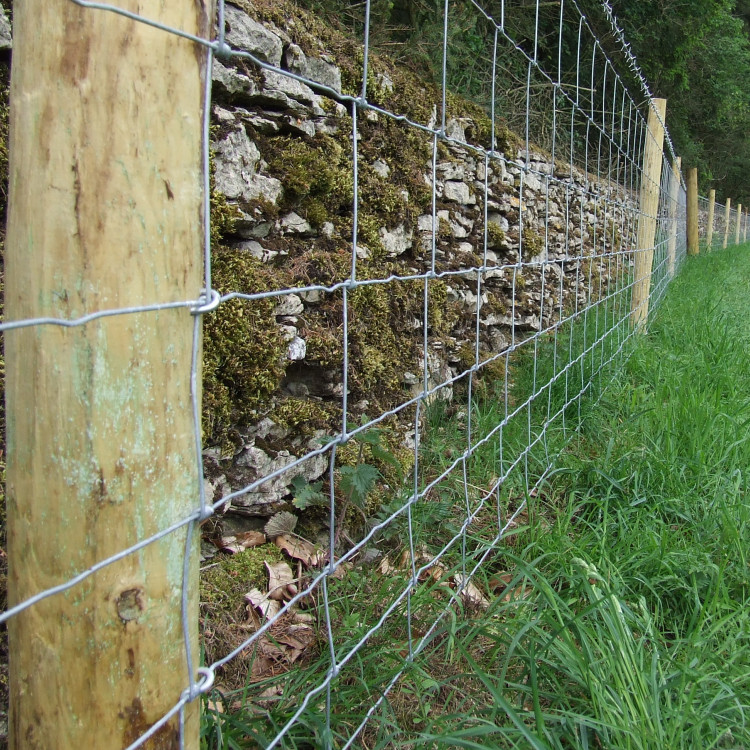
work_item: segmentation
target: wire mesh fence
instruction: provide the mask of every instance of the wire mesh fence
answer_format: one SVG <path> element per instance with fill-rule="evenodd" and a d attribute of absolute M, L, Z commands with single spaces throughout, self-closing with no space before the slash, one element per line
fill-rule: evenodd
<path fill-rule="evenodd" d="M 194 746 L 185 711 L 232 667 L 247 675 L 242 710 L 256 710 L 254 740 L 265 747 L 309 745 L 350 748 L 387 707 L 391 691 L 438 634 L 446 618 L 483 607 L 484 596 L 472 582 L 545 487 L 565 440 L 574 436 L 587 407 L 627 357 L 633 326 L 633 289 L 648 278 L 647 309 L 655 309 L 685 256 L 685 194 L 668 134 L 658 183 L 642 169 L 645 147 L 654 137 L 632 83 L 652 99 L 608 4 L 602 3 L 596 28 L 575 0 L 531 5 L 446 2 L 441 8 L 441 81 L 417 107 L 398 96 L 383 64 L 371 50 L 371 3 L 364 4 L 354 90 L 322 77 L 300 49 L 297 67 L 259 48 L 257 22 L 239 6 L 219 2 L 215 34 L 204 39 L 111 4 L 68 0 L 89 13 L 116 14 L 123 23 L 146 24 L 197 49 L 225 94 L 242 76 L 256 83 L 242 83 L 246 120 L 278 122 L 253 110 L 253 100 L 285 102 L 277 117 L 290 117 L 283 135 L 325 154 L 312 167 L 319 174 L 333 154 L 345 167 L 347 188 L 329 232 L 306 225 L 302 244 L 294 244 L 291 213 L 275 224 L 274 263 L 245 286 L 215 289 L 212 263 L 210 147 L 220 156 L 248 130 L 234 127 L 240 107 L 211 109 L 211 77 L 206 75 L 203 124 L 204 276 L 192 299 L 82 310 L 78 316 L 7 320 L 3 332 L 32 327 L 84 329 L 112 316 L 152 316 L 171 309 L 193 316 L 192 369 L 184 374 L 189 391 L 197 477 L 205 476 L 207 463 L 235 476 L 214 492 L 202 484 L 191 511 L 82 569 L 50 571 L 56 582 L 19 592 L 0 621 L 14 620 L 51 597 L 72 597 L 109 567 L 171 536 L 184 548 L 181 589 L 169 595 L 167 605 L 183 613 L 181 634 L 164 634 L 184 647 L 186 681 L 162 715 L 140 727 L 129 748 L 143 746 L 168 728 L 181 746 Z M 196 541 L 206 520 L 233 509 L 252 516 L 263 503 L 288 515 L 274 516 L 277 537 L 286 534 L 297 570 L 291 579 L 271 575 L 270 592 L 248 592 L 248 618 L 231 647 L 206 646 L 206 665 L 196 663 L 197 623 L 190 618 Z M 246 338 L 282 341 L 286 365 L 267 407 L 246 415 L 242 444 L 229 455 L 204 441 L 199 388 L 201 322 L 212 319 L 246 327 Z M 450 86 L 456 76 L 454 25 L 468 17 L 482 28 L 481 74 L 484 118 L 466 113 Z M 385 122 L 389 139 L 412 143 L 423 161 L 407 193 L 423 189 L 416 209 L 398 195 L 401 164 L 379 164 Z M 273 437 L 281 408 L 294 402 L 327 408 L 319 430 Z M 340 706 L 336 697 L 339 685 L 356 683 L 372 658 L 381 662 L 362 705 Z M 254 232 L 264 225 L 266 204 L 253 204 L 262 218 L 248 219 L 252 203 L 242 191 L 260 175 L 263 152 L 230 203 L 237 204 Z M 716 206 L 712 244 L 734 241 L 739 216 Z M 292 346 L 318 352 L 313 373 L 327 372 L 317 392 Z M 656 214 L 643 211 L 641 197 L 650 179 L 658 193 Z M 296 104 L 305 97 L 318 120 L 310 133 Z M 316 545 L 304 537 L 305 514 L 318 518 Z M 646 221 L 656 222 L 653 245 L 637 245 Z M 385 201 L 383 226 L 372 224 L 374 200 Z M 448 430 L 454 441 L 436 450 L 435 436 Z M 636 260 L 648 253 L 646 275 L 636 277 Z M 335 149 L 320 138 L 336 131 L 342 135 Z M 383 364 L 383 353 L 392 352 L 397 365 Z M 284 37 L 276 26 L 263 38 Z"/>
<path fill-rule="evenodd" d="M 719 203 L 709 197 L 700 196 L 698 212 L 701 247 L 712 250 L 733 245 L 747 240 L 747 224 L 748 220 L 747 209 L 740 206 L 732 207 L 731 201 L 725 204 Z"/>

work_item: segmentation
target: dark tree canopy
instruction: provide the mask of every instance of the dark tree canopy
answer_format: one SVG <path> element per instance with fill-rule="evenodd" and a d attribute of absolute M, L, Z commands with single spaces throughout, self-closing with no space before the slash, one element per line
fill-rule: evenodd
<path fill-rule="evenodd" d="M 613 6 L 633 47 L 642 69 L 655 94 L 668 99 L 667 123 L 678 153 L 682 155 L 684 166 L 698 166 L 702 191 L 714 186 L 721 198 L 730 197 L 747 205 L 750 198 L 750 46 L 748 35 L 750 27 L 750 0 L 617 0 Z"/>
<path fill-rule="evenodd" d="M 611 0 L 611 4 L 654 95 L 668 99 L 667 123 L 677 155 L 682 156 L 684 167 L 698 167 L 701 192 L 715 186 L 719 198 L 750 203 L 750 0 Z M 591 63 L 592 40 L 578 41 L 578 16 L 573 0 L 478 0 L 477 4 L 497 20 L 503 7 L 507 32 L 522 48 L 535 51 L 542 68 L 553 76 L 558 72 L 568 90 L 590 77 L 594 100 L 602 91 L 602 60 Z M 439 81 L 442 74 L 444 0 L 371 0 L 370 44 Z M 449 0 L 447 76 L 451 89 L 488 107 L 490 99 L 494 28 L 469 0 Z M 497 53 L 496 110 L 516 129 L 525 125 L 527 69 L 525 61 L 501 42 Z M 627 66 L 599 0 L 576 0 L 599 41 L 599 49 L 613 60 L 636 102 L 642 102 L 643 94 Z M 365 3 L 355 0 L 298 0 L 349 28 L 356 35 L 362 35 Z M 549 132 L 552 97 L 544 94 L 541 82 L 531 82 L 535 97 L 530 109 L 532 130 Z M 564 29 L 560 35 L 561 9 Z"/>

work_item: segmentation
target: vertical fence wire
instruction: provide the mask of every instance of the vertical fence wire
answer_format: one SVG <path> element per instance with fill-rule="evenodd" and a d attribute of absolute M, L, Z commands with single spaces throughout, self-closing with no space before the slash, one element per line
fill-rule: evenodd
<path fill-rule="evenodd" d="M 186 569 L 190 538 L 211 515 L 272 484 L 288 486 L 314 461 L 326 465 L 328 536 L 317 565 L 312 564 L 276 613 L 260 619 L 233 648 L 200 668 L 190 660 L 190 629 L 185 622 L 187 669 L 195 677 L 165 715 L 129 747 L 140 747 L 189 702 L 207 692 L 226 664 L 264 650 L 289 618 L 312 612 L 321 641 L 315 670 L 306 669 L 293 693 L 271 680 L 247 687 L 246 702 L 273 706 L 254 718 L 270 749 L 323 726 L 316 740 L 323 747 L 351 747 L 388 702 L 390 694 L 451 615 L 477 604 L 472 578 L 543 489 L 561 451 L 551 435 L 575 436 L 589 400 L 598 396 L 627 356 L 632 336 L 631 301 L 636 238 L 646 125 L 644 108 L 628 89 L 631 73 L 650 94 L 607 2 L 602 5 L 620 51 L 599 39 L 575 0 L 560 2 L 555 55 L 543 60 L 539 46 L 540 2 L 535 3 L 532 38 L 514 35 L 515 10 L 504 6 L 495 17 L 478 1 L 442 5 L 442 77 L 429 122 L 380 104 L 370 73 L 372 21 L 370 1 L 365 2 L 359 94 L 349 94 L 226 43 L 224 1 L 219 2 L 216 39 L 200 39 L 108 4 L 70 0 L 95 12 L 112 12 L 186 38 L 204 51 L 211 69 L 215 55 L 225 64 L 242 64 L 312 90 L 332 105 L 344 106 L 351 123 L 351 230 L 346 273 L 332 281 L 300 280 L 293 286 L 212 290 L 210 227 L 206 227 L 204 288 L 191 300 L 101 311 L 72 320 L 48 319 L 5 321 L 0 330 L 39 325 L 82 326 L 104 316 L 149 313 L 177 306 L 196 316 L 191 374 L 196 460 L 203 476 L 198 374 L 200 321 L 233 300 L 279 302 L 291 294 L 323 297 L 337 310 L 342 357 L 335 392 L 341 425 L 317 444 L 216 499 L 201 491 L 191 515 L 43 591 L 33 592 L 0 616 L 1 623 L 43 599 L 70 590 L 105 567 L 187 526 Z M 414 241 L 420 249 L 405 263 L 394 263 L 389 276 L 371 276 L 361 219 L 362 168 L 371 169 L 361 145 L 370 122 L 382 117 L 426 144 L 425 182 L 429 195 Z M 362 343 L 353 333 L 360 310 L 358 300 L 382 287 L 395 297 L 417 287 L 421 308 L 415 315 L 411 389 L 390 401 L 391 406 L 363 420 L 349 397 Z M 341 544 L 349 497 L 342 489 L 342 455 L 354 444 L 366 444 L 374 429 L 398 423 L 408 438 L 412 471 L 355 538 Z M 487 57 L 492 82 L 489 141 L 475 139 L 452 109 L 450 33 L 459 11 L 492 29 Z M 653 312 L 685 257 L 685 189 L 681 179 L 673 202 L 672 144 L 667 138 L 660 185 L 650 302 Z M 393 643 L 393 661 L 382 665 L 368 705 L 341 709 L 334 701 L 338 684 L 357 680 L 370 651 L 385 639 Z M 435 334 L 434 319 L 447 297 L 470 319 L 467 348 L 452 362 L 440 359 L 447 343 Z M 522 126 L 520 141 L 501 137 L 500 100 L 509 96 L 497 83 L 518 74 L 523 108 L 513 114 Z M 435 413 L 440 411 L 460 436 L 460 445 L 438 462 L 426 447 Z M 377 578 L 381 600 L 358 616 L 343 600 L 357 596 L 353 563 L 364 577 Z M 360 560 L 394 530 L 401 540 L 401 561 L 366 569 Z M 446 261 L 446 250 L 468 233 L 450 201 L 471 207 L 473 228 L 463 264 Z M 210 216 L 210 106 L 205 107 L 203 160 L 205 215 Z M 716 205 L 713 248 L 719 247 L 726 232 L 732 245 L 739 217 L 734 209 L 726 227 L 723 206 Z M 480 418 L 490 387 L 496 421 Z M 436 535 L 437 508 L 448 508 L 451 518 Z M 563 56 L 575 49 L 573 70 L 563 70 Z M 177 606 L 187 611 L 186 583 Z M 473 179 L 458 175 L 470 162 Z M 211 78 L 204 88 L 207 106 L 211 99 Z M 706 199 L 700 201 L 705 236 Z M 669 258 L 670 237 L 675 243 L 674 263 Z M 518 69 L 504 70 L 510 59 Z"/>

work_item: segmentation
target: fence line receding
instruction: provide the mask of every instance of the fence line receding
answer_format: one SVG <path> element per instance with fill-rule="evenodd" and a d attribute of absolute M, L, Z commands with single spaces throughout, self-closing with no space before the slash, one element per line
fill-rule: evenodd
<path fill-rule="evenodd" d="M 236 45 L 245 11 L 218 0 L 216 28 L 187 1 L 183 13 L 147 17 L 107 3 L 27 1 L 16 10 L 16 52 L 14 124 L 4 332 L 8 370 L 9 609 L 0 617 L 10 627 L 12 747 L 71 747 L 85 741 L 100 747 L 198 747 L 197 705 L 229 664 L 263 657 L 292 619 L 317 668 L 295 666 L 249 687 L 245 696 L 266 747 L 292 746 L 300 737 L 327 747 L 351 747 L 385 707 L 395 686 L 452 612 L 482 605 L 471 576 L 493 556 L 556 464 L 550 435 L 574 436 L 586 402 L 595 398 L 622 362 L 686 256 L 686 190 L 659 104 L 651 95 L 607 2 L 593 25 L 574 0 L 491 12 L 482 2 L 444 3 L 441 81 L 419 111 L 395 105 L 371 48 L 370 3 L 364 5 L 357 93 Z M 267 273 L 254 288 L 213 289 L 211 253 L 211 70 L 275 80 L 276 90 L 305 85 L 347 128 L 350 206 L 341 208 L 337 226 L 348 226 L 346 262 L 325 278 Z M 277 320 L 327 310 L 339 366 L 325 396 L 337 423 L 245 484 L 216 497 L 206 494 L 200 394 L 201 324 L 235 305 L 270 301 L 270 325 L 301 326 Z M 314 489 L 327 540 L 297 570 L 280 598 L 249 599 L 249 620 L 233 648 L 198 663 L 197 572 L 201 523 L 274 487 L 289 502 L 300 486 Z M 379 275 L 373 253 L 364 175 L 373 171 L 367 129 L 385 121 L 425 146 L 423 215 L 410 218 L 413 248 Z M 362 299 L 380 304 L 384 297 L 410 306 L 411 328 L 399 341 L 410 378 L 367 402 L 358 390 L 378 379 L 362 379 L 363 351 L 378 347 L 362 320 Z M 486 29 L 486 132 L 456 115 L 451 83 L 452 25 L 463 13 Z M 64 80 L 61 93 L 88 115 L 84 123 L 59 115 L 58 151 L 34 152 L 46 126 L 22 92 L 45 84 L 35 65 Z M 400 480 L 357 479 L 383 499 L 356 510 L 351 480 L 385 432 L 399 437 L 388 449 L 399 457 Z M 382 664 L 367 705 L 342 710 L 336 703 L 336 685 L 351 680 L 385 637 L 394 643 L 393 660 Z M 747 216 L 727 206 L 713 210 L 712 247 L 745 236 Z M 438 464 L 428 448 L 436 412 L 453 421 L 461 443 Z M 21 177 L 34 174 L 48 199 L 46 223 L 32 226 Z M 36 723 L 35 703 L 43 682 L 57 713 L 47 725 Z M 174 71 L 169 88 L 151 89 L 154 65 L 162 78 L 168 60 Z M 376 604 L 355 599 L 361 580 L 379 592 Z M 489 400 L 499 416 L 490 426 L 477 415 Z M 283 686 L 295 669 L 306 675 L 292 693 Z M 30 42 L 59 28 L 61 44 Z M 118 98 L 128 64 L 133 93 Z M 704 237 L 709 202 L 701 198 L 700 223 Z M 276 313 L 293 296 L 298 312 Z M 52 653 L 55 669 L 39 669 Z M 350 523 L 347 509 L 367 518 Z M 547 31 L 541 54 L 540 16 Z"/>

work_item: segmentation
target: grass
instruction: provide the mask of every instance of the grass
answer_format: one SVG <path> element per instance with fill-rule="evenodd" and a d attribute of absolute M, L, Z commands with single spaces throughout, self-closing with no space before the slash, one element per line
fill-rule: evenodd
<path fill-rule="evenodd" d="M 534 345 L 536 356 L 521 357 L 510 366 L 513 416 L 499 434 L 490 432 L 505 415 L 505 401 L 489 395 L 467 413 L 450 414 L 443 406 L 432 409 L 423 454 L 423 480 L 437 477 L 466 449 L 470 422 L 474 441 L 488 435 L 487 443 L 467 461 L 467 478 L 475 493 L 464 492 L 462 467 L 436 483 L 430 494 L 413 508 L 412 528 L 420 576 L 408 602 L 397 602 L 406 573 L 355 567 L 343 580 L 329 584 L 332 643 L 340 660 L 389 609 L 391 614 L 332 682 L 330 730 L 326 723 L 326 691 L 312 698 L 281 746 L 303 748 L 343 746 L 398 672 L 404 671 L 353 744 L 364 748 L 740 748 L 750 746 L 750 532 L 750 311 L 744 301 L 750 278 L 750 247 L 744 246 L 690 260 L 670 289 L 646 336 L 637 338 L 628 361 L 602 394 L 593 388 L 580 403 L 569 398 L 615 349 L 607 341 L 591 346 L 606 324 L 590 319 L 586 334 L 573 330 Z M 306 665 L 252 688 L 253 695 L 272 686 L 276 692 L 267 701 L 238 697 L 239 710 L 225 715 L 208 711 L 204 717 L 204 747 L 264 747 L 330 667 L 327 624 L 320 622 L 320 646 Z M 474 581 L 490 602 L 485 609 L 445 584 L 478 564 Z M 486 492 L 553 414 L 559 415 L 495 494 Z M 536 372 L 536 383 L 554 382 L 524 407 Z M 555 468 L 537 483 L 549 457 L 562 451 Z M 492 542 L 513 512 L 516 519 L 498 545 Z M 563 368 L 570 350 L 588 352 Z M 442 551 L 439 570 L 431 558 Z"/>

